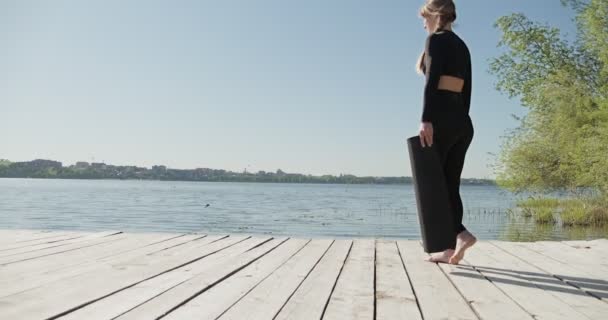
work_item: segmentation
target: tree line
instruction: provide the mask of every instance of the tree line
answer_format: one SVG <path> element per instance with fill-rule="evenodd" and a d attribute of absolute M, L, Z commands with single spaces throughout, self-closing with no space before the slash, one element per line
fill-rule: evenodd
<path fill-rule="evenodd" d="M 200 168 L 192 169 L 172 169 L 162 165 L 157 165 L 150 168 L 134 166 L 118 166 L 102 163 L 78 162 L 74 165 L 64 166 L 61 162 L 50 160 L 37 159 L 32 161 L 20 162 L 11 162 L 7 160 L 0 160 L 0 178 L 44 178 L 67 179 L 116 179 L 129 180 L 133 179 L 142 180 L 194 181 L 229 182 L 256 182 L 279 183 L 320 183 L 343 184 L 408 184 L 412 182 L 411 177 L 359 177 L 351 174 L 313 176 L 295 173 L 287 173 L 279 169 L 274 172 L 259 171 L 255 173 L 245 172 L 236 172 L 219 169 Z M 487 185 L 495 183 L 491 180 L 483 179 L 463 179 L 463 184 Z"/>

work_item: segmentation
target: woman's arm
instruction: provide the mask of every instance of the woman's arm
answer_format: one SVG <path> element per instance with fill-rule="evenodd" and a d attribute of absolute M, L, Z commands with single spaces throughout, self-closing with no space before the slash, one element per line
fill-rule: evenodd
<path fill-rule="evenodd" d="M 426 39 L 425 50 L 426 81 L 424 90 L 423 105 L 422 122 L 433 122 L 438 108 L 439 108 L 438 104 L 437 93 L 439 80 L 442 73 L 442 68 L 446 53 L 443 49 L 440 35 L 432 34 Z"/>

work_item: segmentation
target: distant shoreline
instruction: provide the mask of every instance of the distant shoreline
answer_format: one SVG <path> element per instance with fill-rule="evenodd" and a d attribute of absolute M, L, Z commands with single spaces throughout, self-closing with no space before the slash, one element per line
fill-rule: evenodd
<path fill-rule="evenodd" d="M 50 178 L 30 177 L 10 177 L 0 176 L 0 179 L 21 179 L 44 180 L 77 180 L 100 181 L 147 181 L 170 182 L 195 182 L 242 183 L 274 184 L 313 184 L 336 185 L 412 185 L 412 182 L 386 183 L 350 183 L 342 182 L 344 183 L 336 182 L 295 182 L 283 181 L 279 182 L 271 181 L 242 181 L 232 180 L 226 181 L 216 180 L 212 181 L 198 180 L 172 180 L 164 179 L 166 180 L 154 179 L 140 179 L 132 178 L 128 179 L 108 178 L 70 178 L 54 177 Z M 461 186 L 467 185 L 470 186 L 496 186 L 496 183 L 489 182 L 489 183 L 470 182 L 463 178 L 461 182 Z"/>
<path fill-rule="evenodd" d="M 66 179 L 71 180 L 139 180 L 162 181 L 209 182 L 274 183 L 338 184 L 395 185 L 405 185 L 412 184 L 412 177 L 376 177 L 368 176 L 362 177 L 346 174 L 342 174 L 338 176 L 328 175 L 317 176 L 294 173 L 286 173 L 279 169 L 275 172 L 258 171 L 257 173 L 244 172 L 240 173 L 218 169 L 201 168 L 191 169 L 171 169 L 161 165 L 150 168 L 131 166 L 116 166 L 103 163 L 94 163 L 80 162 L 66 167 L 59 161 L 37 159 L 32 161 L 22 162 L 11 162 L 7 160 L 0 160 L 0 178 Z M 462 185 L 496 185 L 496 181 L 488 179 L 464 178 L 460 180 Z"/>

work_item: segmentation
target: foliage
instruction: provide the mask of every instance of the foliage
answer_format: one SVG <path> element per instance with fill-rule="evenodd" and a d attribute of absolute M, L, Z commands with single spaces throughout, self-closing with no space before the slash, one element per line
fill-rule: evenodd
<path fill-rule="evenodd" d="M 556 222 L 555 218 L 553 214 L 553 210 L 550 209 L 552 208 L 545 207 L 541 207 L 533 211 L 533 216 L 534 220 L 536 223 L 545 224 L 552 224 Z"/>
<path fill-rule="evenodd" d="M 518 13 L 499 18 L 496 25 L 503 33 L 499 46 L 506 47 L 506 52 L 491 62 L 490 72 L 498 77 L 497 89 L 510 97 L 519 99 L 528 112 L 521 119 L 520 126 L 507 134 L 495 168 L 499 185 L 515 191 L 548 191 L 560 189 L 576 190 L 585 187 L 596 189 L 604 195 L 608 194 L 608 116 L 608 0 L 561 0 L 576 12 L 577 40 L 572 45 L 562 38 L 558 29 L 529 20 L 525 15 Z"/>
<path fill-rule="evenodd" d="M 608 225 L 608 205 L 607 201 L 600 198 L 590 199 L 586 200 L 580 199 L 573 199 L 562 203 L 563 210 L 559 213 L 562 220 L 562 224 L 566 226 L 573 226 L 578 225 L 587 226 L 591 225 L 596 226 Z"/>
<path fill-rule="evenodd" d="M 608 200 L 601 197 L 576 197 L 566 199 L 544 198 L 531 198 L 524 200 L 518 201 L 517 207 L 521 209 L 521 215 L 524 217 L 533 217 L 535 222 L 543 224 L 546 223 L 553 223 L 557 222 L 554 216 L 558 212 L 561 220 L 561 225 L 566 227 L 579 226 L 592 226 L 596 227 L 603 226 L 608 226 Z"/>
<path fill-rule="evenodd" d="M 261 171 L 254 173 L 244 172 L 240 173 L 218 169 L 200 168 L 190 170 L 170 169 L 163 166 L 154 166 L 150 169 L 136 166 L 116 166 L 103 163 L 95 163 L 79 162 L 66 168 L 59 162 L 39 159 L 34 161 L 9 163 L 5 166 L 0 166 L 0 178 L 52 178 L 75 179 L 130 179 L 153 180 L 190 181 L 255 182 L 307 183 L 358 184 L 402 184 L 411 183 L 411 177 L 358 177 L 353 175 L 343 174 L 336 176 L 330 175 L 316 176 L 290 173 L 286 173 L 279 169 L 275 172 L 267 172 Z M 492 180 L 476 179 L 463 179 L 462 184 L 488 185 L 493 184 Z"/>

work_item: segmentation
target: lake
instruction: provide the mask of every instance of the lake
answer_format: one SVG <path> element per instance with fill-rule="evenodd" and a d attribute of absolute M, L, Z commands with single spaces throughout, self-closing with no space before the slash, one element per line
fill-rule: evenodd
<path fill-rule="evenodd" d="M 286 235 L 300 237 L 371 237 L 420 239 L 414 192 L 412 185 L 363 185 L 201 182 L 88 180 L 0 179 L 0 228 L 83 230 L 119 230 L 127 232 L 183 232 Z M 461 192 L 465 209 L 464 225 L 480 238 L 522 241 L 534 240 L 589 239 L 608 236 L 608 228 L 563 228 L 557 225 L 539 226 L 529 219 L 521 218 L 509 213 L 514 206 L 516 196 L 495 186 L 462 185 Z"/>

